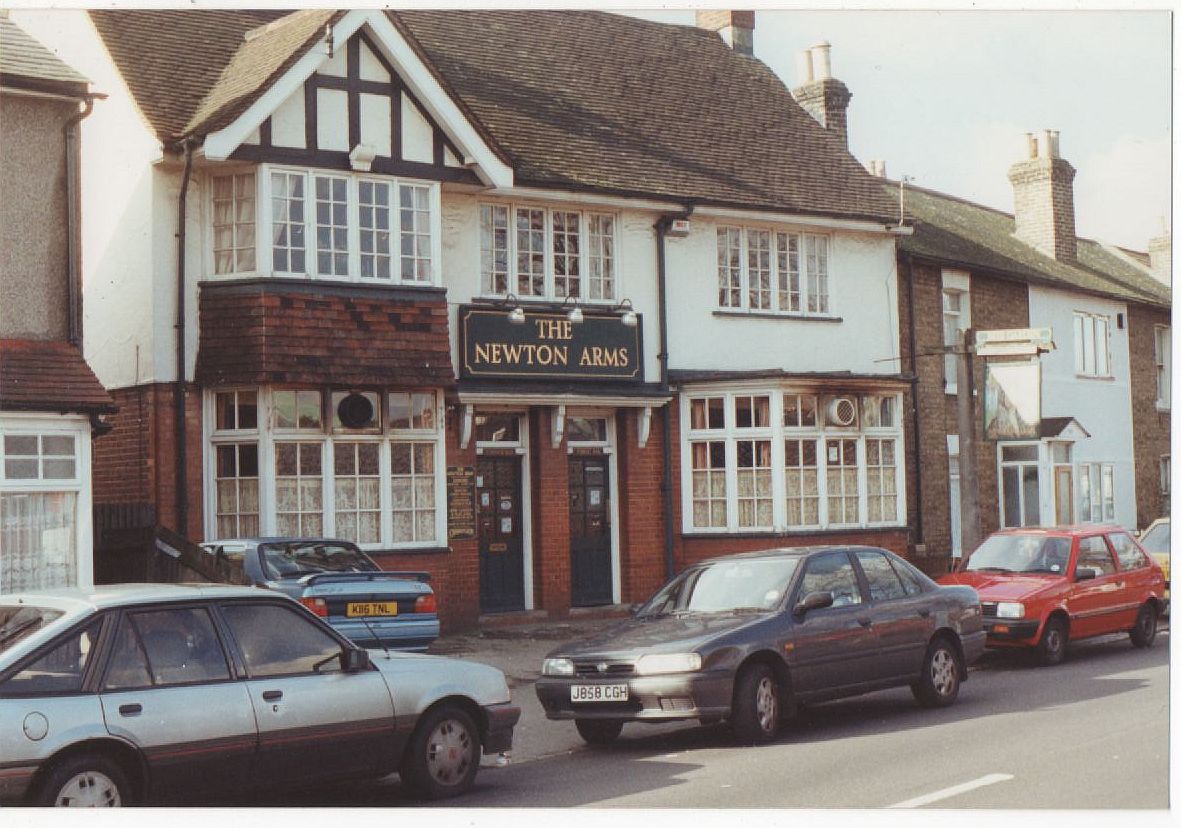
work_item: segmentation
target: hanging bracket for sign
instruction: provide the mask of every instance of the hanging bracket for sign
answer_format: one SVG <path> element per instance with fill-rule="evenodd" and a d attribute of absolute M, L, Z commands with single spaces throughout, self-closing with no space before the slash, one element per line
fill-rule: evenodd
<path fill-rule="evenodd" d="M 974 350 L 976 355 L 986 357 L 1013 356 L 1030 356 L 1051 351 L 1056 349 L 1052 336 L 1052 328 L 1009 329 L 985 331 L 976 331 Z"/>

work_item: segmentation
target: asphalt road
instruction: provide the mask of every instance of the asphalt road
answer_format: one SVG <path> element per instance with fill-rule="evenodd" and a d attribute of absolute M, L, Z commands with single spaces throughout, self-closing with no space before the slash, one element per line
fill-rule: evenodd
<path fill-rule="evenodd" d="M 618 743 L 604 750 L 584 747 L 570 723 L 541 721 L 531 687 L 519 687 L 515 694 L 526 710 L 518 746 L 510 767 L 481 769 L 474 791 L 445 805 L 462 808 L 525 807 L 663 808 L 668 807 L 876 808 L 903 807 L 1039 809 L 1164 809 L 1169 805 L 1169 634 L 1163 630 L 1152 650 L 1133 650 L 1125 636 L 1113 636 L 1073 645 L 1065 664 L 1045 669 L 1018 655 L 989 653 L 973 671 L 954 707 L 933 711 L 917 708 L 907 688 L 807 708 L 793 721 L 775 743 L 759 748 L 735 748 L 724 725 L 626 726 Z M 314 805 L 408 805 L 395 777 L 383 783 L 347 786 L 316 794 Z"/>

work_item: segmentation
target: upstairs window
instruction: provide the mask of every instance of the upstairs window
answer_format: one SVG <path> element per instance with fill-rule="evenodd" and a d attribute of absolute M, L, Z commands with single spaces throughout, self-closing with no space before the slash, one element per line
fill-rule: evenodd
<path fill-rule="evenodd" d="M 1109 317 L 1082 312 L 1075 312 L 1073 321 L 1075 373 L 1080 376 L 1101 377 L 1111 377 L 1109 355 Z"/>
<path fill-rule="evenodd" d="M 480 208 L 481 288 L 484 294 L 557 299 L 572 297 L 594 301 L 614 301 L 616 290 L 615 217 L 608 214 L 505 205 L 482 204 Z"/>
<path fill-rule="evenodd" d="M 1169 326 L 1158 325 L 1154 327 L 1154 359 L 1156 378 L 1157 396 L 1156 401 L 1158 409 L 1167 410 L 1171 408 L 1171 330 Z"/>
<path fill-rule="evenodd" d="M 211 184 L 213 272 L 217 276 L 269 270 L 273 275 L 320 278 L 378 284 L 433 284 L 438 282 L 438 185 L 375 176 L 263 167 L 262 174 L 247 173 L 215 177 Z M 256 222 L 261 228 L 261 238 L 256 233 Z"/>
<path fill-rule="evenodd" d="M 718 306 L 723 309 L 773 313 L 825 315 L 830 314 L 829 293 L 829 241 L 827 236 L 735 227 L 719 227 L 717 231 Z"/>

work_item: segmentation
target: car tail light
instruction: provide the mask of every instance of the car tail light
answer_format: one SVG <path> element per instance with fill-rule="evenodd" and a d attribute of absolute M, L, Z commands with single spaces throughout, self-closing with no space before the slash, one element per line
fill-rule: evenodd
<path fill-rule="evenodd" d="M 326 601 L 322 598 L 312 597 L 304 597 L 300 599 L 300 603 L 307 607 L 311 612 L 319 617 L 326 618 L 328 615 L 328 609 Z"/>
<path fill-rule="evenodd" d="M 418 597 L 415 602 L 414 612 L 418 613 L 437 613 L 437 603 L 435 595 L 432 593 Z"/>

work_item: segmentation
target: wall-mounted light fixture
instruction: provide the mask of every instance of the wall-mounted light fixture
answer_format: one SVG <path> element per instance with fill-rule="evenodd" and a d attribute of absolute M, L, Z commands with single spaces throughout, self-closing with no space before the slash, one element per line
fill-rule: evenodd
<path fill-rule="evenodd" d="M 517 325 L 525 324 L 526 318 L 525 313 L 519 302 L 518 298 L 514 294 L 508 293 L 499 304 L 503 307 L 509 308 L 507 318 L 510 324 Z"/>
<path fill-rule="evenodd" d="M 562 309 L 567 311 L 567 320 L 572 323 L 577 324 L 584 321 L 583 311 L 577 302 L 577 298 L 573 296 L 567 296 L 563 302 Z"/>
<path fill-rule="evenodd" d="M 620 318 L 621 323 L 627 327 L 636 327 L 638 323 L 638 317 L 629 298 L 624 298 L 614 309 L 623 312 Z"/>
<path fill-rule="evenodd" d="M 372 163 L 376 156 L 376 150 L 371 146 L 360 142 L 349 154 L 350 164 L 353 170 L 361 172 L 370 172 Z"/>

